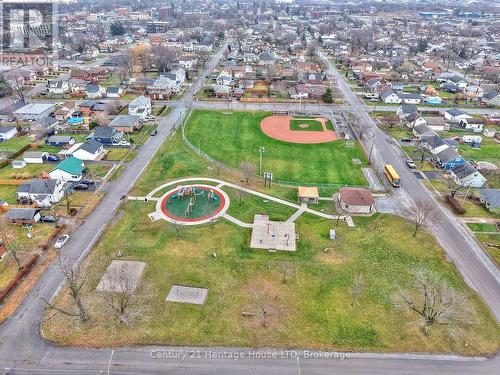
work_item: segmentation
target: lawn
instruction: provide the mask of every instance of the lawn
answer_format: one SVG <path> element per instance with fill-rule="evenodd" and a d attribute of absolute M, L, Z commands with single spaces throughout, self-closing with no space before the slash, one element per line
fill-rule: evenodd
<path fill-rule="evenodd" d="M 259 166 L 259 146 L 265 146 L 263 170 L 273 172 L 275 180 L 285 181 L 294 184 L 306 183 L 311 184 L 354 185 L 365 186 L 366 182 L 361 169 L 366 166 L 366 159 L 359 145 L 355 144 L 353 148 L 347 148 L 345 141 L 338 141 L 320 144 L 296 144 L 278 141 L 266 136 L 260 129 L 260 121 L 271 113 L 259 112 L 254 115 L 249 112 L 234 112 L 228 113 L 212 111 L 194 111 L 186 127 L 186 135 L 192 144 L 198 147 L 210 157 L 223 162 L 232 167 L 238 168 L 242 162 L 249 162 Z M 352 159 L 359 159 L 362 164 L 355 165 Z"/>
<path fill-rule="evenodd" d="M 500 165 L 500 144 L 496 143 L 493 138 L 482 137 L 481 147 L 477 149 L 466 145 L 461 145 L 459 148 L 459 152 L 466 160 L 473 159 L 477 161 L 486 161 L 491 162 L 497 165 Z"/>
<path fill-rule="evenodd" d="M 494 233 L 475 233 L 477 239 L 482 242 L 489 254 L 494 258 L 496 262 L 500 265 L 500 233 L 492 234 Z"/>
<path fill-rule="evenodd" d="M 486 309 L 472 292 L 467 292 L 478 308 L 478 323 L 458 338 L 448 336 L 442 327 L 432 327 L 432 336 L 424 337 L 415 325 L 415 316 L 395 310 L 390 299 L 396 285 L 409 286 L 411 270 L 418 266 L 427 266 L 447 279 L 455 287 L 465 291 L 464 283 L 453 265 L 446 261 L 439 247 L 429 235 L 422 232 L 415 238 L 411 237 L 412 225 L 396 217 L 378 215 L 372 218 L 356 218 L 356 229 L 304 214 L 297 222 L 299 237 L 297 253 L 270 253 L 248 249 L 250 233 L 222 219 L 214 225 L 183 228 L 178 240 L 174 229 L 163 221 L 152 222 L 146 215 L 154 209 L 154 202 L 127 202 L 123 207 L 116 222 L 109 228 L 88 260 L 89 272 L 83 300 L 91 303 L 91 323 L 76 328 L 73 318 L 50 312 L 42 328 L 49 339 L 62 344 L 91 346 L 152 345 L 160 344 L 173 345 L 309 348 L 332 350 L 408 351 L 438 351 L 471 354 L 495 352 L 498 342 L 498 328 Z M 141 284 L 136 294 L 140 304 L 145 309 L 145 318 L 129 326 L 115 323 L 115 319 L 105 306 L 104 295 L 94 291 L 104 271 L 119 250 L 122 259 L 138 260 L 148 263 Z M 169 303 L 164 298 L 173 284 L 207 287 L 210 293 L 204 306 Z M 352 304 L 349 288 L 356 275 L 361 275 L 365 281 L 365 288 L 359 300 Z M 259 311 L 263 304 L 272 313 L 264 328 Z M 330 228 L 336 228 L 338 239 L 334 242 L 328 240 L 327 233 Z M 254 313 L 253 317 L 242 317 L 242 312 Z M 68 301 L 65 294 L 57 303 Z M 261 212 L 261 207 L 256 207 L 253 213 Z"/>
<path fill-rule="evenodd" d="M 495 224 L 489 223 L 467 223 L 467 226 L 474 232 L 497 232 L 497 228 Z"/>
<path fill-rule="evenodd" d="M 299 131 L 323 131 L 323 127 L 321 123 L 317 120 L 311 119 L 301 119 L 295 118 L 291 120 L 290 121 L 290 130 Z"/>
<path fill-rule="evenodd" d="M 20 137 L 15 137 L 10 139 L 6 141 L 0 142 L 0 152 L 16 152 L 22 148 L 29 143 L 30 143 L 29 136 L 22 136 Z"/>
<path fill-rule="evenodd" d="M 55 164 L 50 164 L 45 163 L 41 164 L 27 164 L 26 167 L 18 169 L 13 168 L 9 165 L 6 166 L 0 169 L 0 179 L 15 179 L 19 178 L 26 179 L 30 179 L 36 177 L 43 172 L 48 172 L 52 170 L 55 166 Z"/>
<path fill-rule="evenodd" d="M 394 216 L 376 215 L 369 218 L 355 218 L 356 228 L 349 228 L 344 224 L 304 214 L 297 221 L 298 242 L 296 253 L 255 251 L 248 248 L 251 230 L 238 227 L 222 218 L 216 224 L 181 228 L 178 240 L 175 228 L 162 220 L 152 222 L 147 215 L 154 210 L 156 202 L 126 201 L 85 262 L 88 270 L 83 300 L 90 303 L 91 322 L 81 327 L 73 318 L 50 311 L 42 327 L 49 340 L 64 344 L 98 347 L 160 344 L 171 345 L 302 348 L 340 350 L 449 352 L 471 355 L 497 351 L 499 341 L 498 325 L 474 292 L 466 288 L 457 270 L 446 258 L 434 239 L 423 231 L 412 237 L 412 224 Z M 477 309 L 477 324 L 451 337 L 442 326 L 431 327 L 431 336 L 423 336 L 417 326 L 415 316 L 395 309 L 391 301 L 396 285 L 411 287 L 411 272 L 418 266 L 429 268 L 443 277 L 453 286 L 467 293 Z M 112 259 L 117 259 L 119 251 L 121 259 L 144 261 L 147 265 L 140 285 L 136 292 L 143 318 L 128 326 L 117 323 L 106 302 L 106 296 L 94 290 Z M 190 176 L 213 176 L 238 183 L 239 178 L 221 171 L 220 176 L 207 161 L 187 149 L 177 133 L 157 154 L 131 194 L 144 194 L 167 180 Z M 269 212 L 272 219 L 285 220 L 294 210 L 248 194 L 241 197 L 231 188 L 223 187 L 231 199 L 229 213 L 244 221 L 251 222 L 255 213 Z M 210 290 L 205 305 L 198 306 L 165 302 L 165 298 L 172 284 L 206 287 Z M 365 288 L 357 301 L 353 302 L 349 291 L 354 277 L 363 276 Z M 296 189 L 274 185 L 267 193 L 295 200 Z M 262 323 L 261 305 L 271 312 L 265 328 Z M 334 228 L 337 232 L 337 241 L 328 240 L 328 231 Z M 67 289 L 55 303 L 68 304 Z M 242 312 L 249 312 L 255 316 L 243 317 Z M 332 202 L 326 202 L 320 209 L 325 209 Z"/>
<path fill-rule="evenodd" d="M 113 148 L 108 152 L 107 156 L 107 160 L 120 161 L 122 160 L 126 162 L 133 160 L 137 154 L 137 150 L 133 149 L 123 148 Z"/>
<path fill-rule="evenodd" d="M 17 197 L 16 190 L 18 186 L 14 185 L 0 185 L 0 200 L 6 201 L 7 203 L 12 204 L 16 204 L 17 202 Z"/>

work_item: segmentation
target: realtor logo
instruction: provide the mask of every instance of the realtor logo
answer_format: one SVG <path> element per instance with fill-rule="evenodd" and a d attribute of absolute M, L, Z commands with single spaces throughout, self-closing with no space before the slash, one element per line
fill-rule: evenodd
<path fill-rule="evenodd" d="M 53 60 L 53 49 L 57 34 L 56 19 L 56 4 L 54 0 L 0 0 L 1 24 L 1 35 L 2 39 L 1 48 L 1 64 L 11 66 L 39 66 L 50 65 Z"/>

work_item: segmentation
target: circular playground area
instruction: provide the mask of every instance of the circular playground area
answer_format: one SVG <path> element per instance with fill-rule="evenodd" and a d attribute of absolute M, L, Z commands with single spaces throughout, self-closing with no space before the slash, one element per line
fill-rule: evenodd
<path fill-rule="evenodd" d="M 171 190 L 162 196 L 158 202 L 162 213 L 167 221 L 190 225 L 202 224 L 207 223 L 224 214 L 228 207 L 229 203 L 229 199 L 226 193 L 214 186 L 197 184 L 195 185 L 183 185 Z"/>
<path fill-rule="evenodd" d="M 338 139 L 336 132 L 327 128 L 327 119 L 320 117 L 312 119 L 304 119 L 304 123 L 300 123 L 301 119 L 283 115 L 273 115 L 263 119 L 260 124 L 262 132 L 268 136 L 277 140 L 293 143 L 304 144 L 314 144 L 331 142 Z M 311 125 L 306 122 L 312 120 L 321 125 L 318 130 L 311 130 Z M 299 123 L 297 127 L 303 130 L 294 130 L 292 125 L 294 121 Z"/>

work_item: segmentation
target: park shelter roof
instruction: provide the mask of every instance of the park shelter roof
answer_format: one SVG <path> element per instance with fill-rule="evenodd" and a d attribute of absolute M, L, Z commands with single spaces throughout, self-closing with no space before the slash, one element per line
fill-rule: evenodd
<path fill-rule="evenodd" d="M 298 187 L 298 191 L 299 197 L 308 198 L 319 198 L 319 194 L 318 189 L 317 187 Z"/>

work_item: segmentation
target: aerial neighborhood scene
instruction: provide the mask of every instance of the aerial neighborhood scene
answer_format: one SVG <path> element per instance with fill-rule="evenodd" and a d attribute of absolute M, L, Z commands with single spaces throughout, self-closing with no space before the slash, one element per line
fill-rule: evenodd
<path fill-rule="evenodd" d="M 13 374 L 495 374 L 500 373 L 500 3 L 496 1 L 414 0 L 181 0 L 7 0 L 0 3 L 2 42 L 0 53 L 0 373 Z"/>

